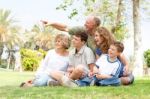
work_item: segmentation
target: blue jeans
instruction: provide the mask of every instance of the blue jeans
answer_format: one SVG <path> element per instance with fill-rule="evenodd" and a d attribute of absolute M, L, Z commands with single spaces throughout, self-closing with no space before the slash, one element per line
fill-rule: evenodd
<path fill-rule="evenodd" d="M 76 81 L 76 82 L 78 85 L 79 86 L 89 86 L 91 82 L 93 79 L 93 77 L 91 78 L 87 76 L 81 79 Z"/>
<path fill-rule="evenodd" d="M 50 76 L 45 73 L 43 73 L 39 75 L 36 75 L 35 80 L 34 78 L 33 85 L 36 86 L 47 86 L 48 79 L 49 80 L 53 80 Z"/>
<path fill-rule="evenodd" d="M 119 78 L 118 77 L 114 77 L 105 79 L 99 79 L 95 77 L 97 76 L 94 76 L 91 78 L 87 76 L 88 77 L 85 77 L 82 79 L 76 81 L 76 83 L 80 86 L 89 86 L 92 81 L 94 80 L 95 84 L 95 85 L 100 86 L 109 86 L 107 85 L 117 86 L 121 84 L 121 82 Z"/>
<path fill-rule="evenodd" d="M 109 86 L 107 85 L 115 86 L 119 86 L 121 83 L 120 79 L 118 77 L 114 77 L 105 79 L 99 79 L 94 76 L 94 78 L 93 78 L 95 81 L 95 85 L 100 86 Z"/>

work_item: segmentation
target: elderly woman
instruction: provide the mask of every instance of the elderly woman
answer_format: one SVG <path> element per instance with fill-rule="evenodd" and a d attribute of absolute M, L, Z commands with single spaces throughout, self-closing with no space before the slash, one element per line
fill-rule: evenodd
<path fill-rule="evenodd" d="M 49 75 L 51 72 L 52 71 L 56 71 L 54 70 L 60 71 L 64 71 L 64 73 L 67 69 L 69 60 L 68 56 L 69 52 L 66 50 L 68 49 L 70 44 L 69 39 L 69 37 L 63 34 L 58 34 L 55 39 L 55 48 L 51 50 L 49 50 L 45 58 L 42 62 L 37 71 L 35 77 L 32 81 L 24 82 L 20 85 L 20 87 L 24 87 L 41 86 L 46 86 L 49 81 L 53 81 L 56 83 L 58 82 L 56 81 Z"/>

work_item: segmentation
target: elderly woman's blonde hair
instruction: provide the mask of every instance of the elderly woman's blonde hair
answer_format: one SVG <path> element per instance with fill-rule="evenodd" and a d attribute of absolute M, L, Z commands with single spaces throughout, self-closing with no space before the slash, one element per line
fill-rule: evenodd
<path fill-rule="evenodd" d="M 63 44 L 64 48 L 67 49 L 70 47 L 70 40 L 69 36 L 68 36 L 65 34 L 57 34 L 57 36 L 55 38 L 55 43 L 59 38 Z"/>

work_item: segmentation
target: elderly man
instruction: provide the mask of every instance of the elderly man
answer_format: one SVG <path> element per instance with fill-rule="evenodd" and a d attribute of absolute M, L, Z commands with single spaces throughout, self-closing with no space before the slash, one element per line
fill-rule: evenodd
<path fill-rule="evenodd" d="M 94 41 L 94 36 L 97 26 L 98 28 L 101 23 L 100 19 L 98 17 L 94 16 L 89 16 L 86 20 L 84 26 L 80 26 L 70 27 L 64 24 L 53 22 L 43 21 L 41 22 L 47 26 L 51 26 L 59 30 L 68 32 L 68 33 L 72 35 L 80 31 L 84 32 L 82 31 L 84 31 L 88 34 L 88 38 L 87 43 L 88 47 L 90 47 L 95 53 L 95 46 L 96 48 Z"/>

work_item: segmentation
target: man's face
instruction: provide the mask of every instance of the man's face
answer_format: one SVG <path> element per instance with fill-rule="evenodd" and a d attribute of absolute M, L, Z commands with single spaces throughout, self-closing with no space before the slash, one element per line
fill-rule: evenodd
<path fill-rule="evenodd" d="M 84 25 L 85 25 L 86 30 L 88 31 L 92 31 L 95 27 L 95 22 L 93 17 L 91 17 L 87 18 L 87 19 Z"/>
<path fill-rule="evenodd" d="M 82 39 L 81 38 L 74 35 L 73 35 L 72 39 L 72 43 L 75 48 L 79 48 L 79 47 L 83 46 L 84 42 L 80 40 Z"/>
<path fill-rule="evenodd" d="M 113 58 L 117 56 L 119 56 L 120 53 L 118 52 L 116 46 L 112 45 L 110 45 L 110 47 L 108 51 L 109 56 L 112 58 Z"/>

